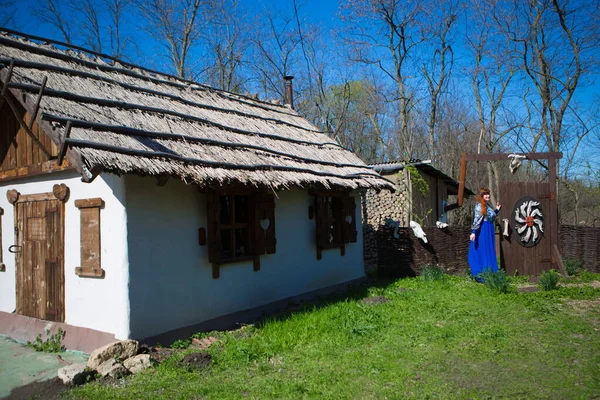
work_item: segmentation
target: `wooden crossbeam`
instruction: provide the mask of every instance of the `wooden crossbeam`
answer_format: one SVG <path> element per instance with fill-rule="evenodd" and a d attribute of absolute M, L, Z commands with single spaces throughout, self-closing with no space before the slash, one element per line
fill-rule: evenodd
<path fill-rule="evenodd" d="M 459 207 L 462 207 L 464 198 L 464 192 L 466 175 L 467 161 L 508 161 L 512 160 L 508 156 L 511 154 L 517 154 L 525 156 L 529 160 L 540 160 L 545 159 L 549 161 L 549 182 L 551 186 L 556 185 L 556 160 L 561 159 L 563 156 L 562 152 L 535 152 L 533 153 L 499 153 L 477 154 L 472 154 L 462 153 L 461 158 L 461 167 L 459 180 L 458 197 L 457 203 Z"/>
<path fill-rule="evenodd" d="M 2 89 L 0 93 L 0 108 L 2 107 L 5 100 L 5 98 L 7 94 L 8 84 L 12 76 L 14 65 L 14 60 L 11 59 L 8 72 L 6 79 L 2 82 L 3 84 Z"/>
<path fill-rule="evenodd" d="M 42 96 L 46 86 L 47 82 L 47 78 L 48 77 L 44 76 L 38 95 L 35 106 L 30 119 L 28 126 L 30 130 L 33 128 L 33 125 L 38 114 Z"/>
<path fill-rule="evenodd" d="M 536 153 L 498 153 L 476 154 L 469 154 L 463 153 L 466 161 L 510 161 L 509 154 L 516 154 L 525 156 L 527 160 L 554 159 L 561 159 L 564 155 L 560 152 L 540 152 Z"/>

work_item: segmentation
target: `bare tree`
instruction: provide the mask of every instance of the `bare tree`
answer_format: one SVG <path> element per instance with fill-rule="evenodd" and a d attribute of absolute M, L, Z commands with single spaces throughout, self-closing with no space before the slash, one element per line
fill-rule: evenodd
<path fill-rule="evenodd" d="M 52 26 L 60 32 L 63 41 L 70 44 L 77 44 L 99 53 L 107 53 L 116 58 L 126 57 L 128 40 L 123 37 L 122 26 L 131 0 L 41 0 L 33 6 L 33 16 L 41 23 Z"/>
<path fill-rule="evenodd" d="M 145 29 L 151 36 L 165 47 L 167 51 L 177 75 L 182 78 L 192 77 L 188 58 L 192 47 L 198 43 L 199 35 L 209 22 L 205 18 L 205 12 L 206 0 L 185 0 L 181 1 L 169 0 L 135 0 L 135 4 L 142 16 L 146 21 Z"/>
<path fill-rule="evenodd" d="M 100 13 L 101 11 L 96 3 L 92 0 L 83 0 L 76 2 L 69 2 L 68 7 L 72 9 L 73 14 L 82 17 L 76 19 L 79 20 L 79 30 L 85 46 L 94 51 L 101 53 L 103 52 L 102 37 L 100 26 Z"/>
<path fill-rule="evenodd" d="M 50 26 L 58 31 L 65 43 L 72 44 L 71 26 L 68 22 L 72 20 L 66 14 L 67 11 L 65 5 L 59 0 L 41 0 L 33 6 L 32 15 L 42 23 Z"/>
<path fill-rule="evenodd" d="M 470 52 L 473 62 L 466 68 L 466 73 L 470 77 L 474 103 L 477 112 L 479 136 L 477 142 L 477 153 L 497 151 L 501 140 L 508 135 L 514 132 L 518 125 L 515 121 L 510 121 L 506 117 L 500 125 L 500 111 L 508 111 L 501 106 L 506 102 L 507 91 L 518 69 L 510 41 L 503 40 L 496 26 L 493 22 L 493 1 L 474 1 L 469 4 L 469 13 L 472 19 L 467 30 L 467 48 Z M 498 179 L 500 174 L 494 162 L 488 162 L 486 166 L 487 170 L 487 186 L 492 189 L 492 201 L 496 202 L 495 196 L 498 192 Z"/>
<path fill-rule="evenodd" d="M 388 93 L 388 101 L 392 102 L 397 113 L 396 118 L 393 153 L 405 159 L 413 158 L 419 146 L 418 142 L 426 134 L 416 119 L 417 105 L 423 99 L 417 78 L 420 73 L 414 62 L 419 50 L 419 46 L 427 40 L 427 33 L 421 21 L 426 20 L 426 7 L 425 0 L 400 1 L 396 0 L 347 0 L 342 6 L 343 11 L 342 18 L 346 23 L 345 37 L 351 48 L 351 60 L 361 64 L 375 67 L 393 84 L 393 90 Z M 430 75 L 434 87 L 434 77 Z"/>
<path fill-rule="evenodd" d="M 287 16 L 281 12 L 275 13 L 265 10 L 255 24 L 260 27 L 251 39 L 253 49 L 252 64 L 254 71 L 254 78 L 262 92 L 262 96 L 284 100 L 283 76 L 293 75 L 298 58 L 296 50 L 300 44 L 300 40 L 293 26 L 293 16 Z"/>
<path fill-rule="evenodd" d="M 246 19 L 242 14 L 237 0 L 213 0 L 208 4 L 207 15 L 208 25 L 200 37 L 205 46 L 205 64 L 204 72 L 207 78 L 207 83 L 221 89 L 236 92 L 241 92 L 246 79 L 241 72 L 247 51 L 249 26 L 245 23 Z"/>
<path fill-rule="evenodd" d="M 589 5 L 579 4 L 577 8 L 569 8 L 570 4 L 560 0 L 515 2 L 513 11 L 507 16 L 505 7 L 497 11 L 496 19 L 510 39 L 517 44 L 522 67 L 537 96 L 529 98 L 530 108 L 536 112 L 533 117 L 546 147 L 550 151 L 563 151 L 562 141 L 568 133 L 563 130 L 565 119 L 571 111 L 570 104 L 582 78 L 591 73 L 595 63 L 595 53 L 599 45 L 599 28 L 586 24 L 593 13 Z M 511 19 L 512 24 L 507 24 L 507 17 Z M 502 17 L 497 15 L 503 13 Z"/>
<path fill-rule="evenodd" d="M 130 7 L 133 0 L 102 0 L 104 5 L 108 11 L 108 16 L 110 20 L 110 24 L 108 25 L 110 44 L 110 55 L 111 55 L 117 58 L 127 58 L 127 45 L 129 40 L 123 33 L 123 26 L 126 13 L 131 10 Z"/>
<path fill-rule="evenodd" d="M 6 26 L 10 25 L 13 21 L 14 15 L 16 11 L 16 0 L 5 0 L 0 3 L 0 26 Z"/>
<path fill-rule="evenodd" d="M 428 129 L 428 144 L 429 156 L 432 160 L 436 158 L 436 123 L 438 118 L 439 106 L 443 90 L 447 84 L 447 79 L 453 64 L 454 55 L 450 36 L 457 20 L 457 7 L 454 1 L 448 1 L 435 8 L 436 12 L 428 12 L 429 16 L 430 26 L 428 36 L 432 46 L 433 53 L 429 60 L 425 60 L 421 66 L 421 72 L 426 82 L 429 102 L 427 121 Z"/>

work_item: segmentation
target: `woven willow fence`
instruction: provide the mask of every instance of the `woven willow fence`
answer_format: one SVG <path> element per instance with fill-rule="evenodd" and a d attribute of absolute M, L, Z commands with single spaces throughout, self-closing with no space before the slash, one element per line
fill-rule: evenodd
<path fill-rule="evenodd" d="M 394 228 L 381 226 L 376 230 L 377 244 L 377 270 L 380 275 L 400 277 L 407 276 L 416 276 L 424 266 L 433 264 L 443 266 L 449 274 L 463 274 L 468 268 L 467 256 L 468 254 L 470 227 L 453 227 L 443 230 L 435 228 L 424 228 L 428 241 L 427 245 L 416 238 L 410 228 L 399 228 L 397 234 L 398 238 L 394 237 Z M 585 269 L 592 272 L 600 272 L 600 228 L 573 226 L 561 226 L 559 233 L 562 258 L 570 258 L 582 261 Z"/>
<path fill-rule="evenodd" d="M 563 225 L 559 227 L 559 236 L 562 258 L 569 258 L 579 260 L 583 262 L 583 267 L 587 270 L 593 272 L 600 272 L 600 227 L 573 226 Z"/>

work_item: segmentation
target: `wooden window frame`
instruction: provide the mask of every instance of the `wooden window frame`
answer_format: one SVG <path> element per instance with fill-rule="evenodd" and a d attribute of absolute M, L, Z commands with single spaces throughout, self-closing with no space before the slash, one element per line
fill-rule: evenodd
<path fill-rule="evenodd" d="M 201 227 L 199 233 L 199 245 L 208 245 L 208 255 L 209 261 L 212 265 L 212 275 L 214 280 L 220 278 L 220 265 L 249 261 L 253 261 L 253 271 L 260 271 L 260 256 L 266 254 L 272 254 L 276 252 L 275 224 L 275 216 L 274 211 L 275 205 L 274 196 L 265 192 L 259 192 L 240 189 L 228 191 L 212 191 L 207 193 L 207 211 L 208 233 Z M 235 222 L 235 196 L 247 196 L 248 222 Z M 236 247 L 235 234 L 235 229 L 248 229 L 248 235 L 247 250 L 244 255 L 235 256 Z M 221 235 L 224 230 L 231 230 L 231 257 L 223 258 Z M 221 222 L 221 199 L 225 195 L 233 200 L 229 202 L 229 214 L 231 219 L 226 223 Z"/>
<path fill-rule="evenodd" d="M 102 250 L 101 243 L 101 210 L 105 204 L 101 198 L 92 198 L 88 199 L 82 199 L 76 200 L 74 204 L 80 211 L 80 252 L 81 266 L 75 268 L 76 275 L 83 277 L 87 277 L 104 278 L 105 272 L 101 267 L 101 254 Z"/>
<path fill-rule="evenodd" d="M 344 257 L 346 244 L 357 242 L 356 219 L 356 199 L 347 192 L 332 192 L 311 192 L 315 199 L 314 208 L 309 211 L 309 218 L 315 217 L 316 223 L 316 237 L 317 259 L 322 260 L 322 251 L 327 249 L 340 248 L 340 254 Z"/>

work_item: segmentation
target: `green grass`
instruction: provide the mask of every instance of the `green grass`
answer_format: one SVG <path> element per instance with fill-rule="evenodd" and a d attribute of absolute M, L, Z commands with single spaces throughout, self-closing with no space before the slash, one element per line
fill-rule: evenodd
<path fill-rule="evenodd" d="M 220 342 L 209 349 L 213 359 L 212 367 L 199 372 L 191 372 L 177 364 L 186 352 L 179 353 L 153 370 L 125 379 L 117 388 L 95 383 L 67 392 L 69 398 L 116 399 L 202 398 L 215 399 L 259 398 L 296 399 L 376 399 L 385 398 L 484 399 L 499 398 L 544 399 L 553 398 L 588 399 L 600 396 L 600 289 L 591 287 L 563 287 L 547 292 L 498 294 L 468 278 L 447 276 L 444 281 L 425 281 L 418 278 L 404 279 L 355 293 L 345 299 L 308 307 L 285 318 L 274 319 L 243 331 L 222 333 Z M 385 296 L 389 301 L 371 305 L 361 300 L 365 297 Z M 599 273 L 586 278 L 599 280 Z"/>
<path fill-rule="evenodd" d="M 422 268 L 420 275 L 424 281 L 441 281 L 445 279 L 445 272 L 443 267 L 436 265 L 427 265 Z"/>

